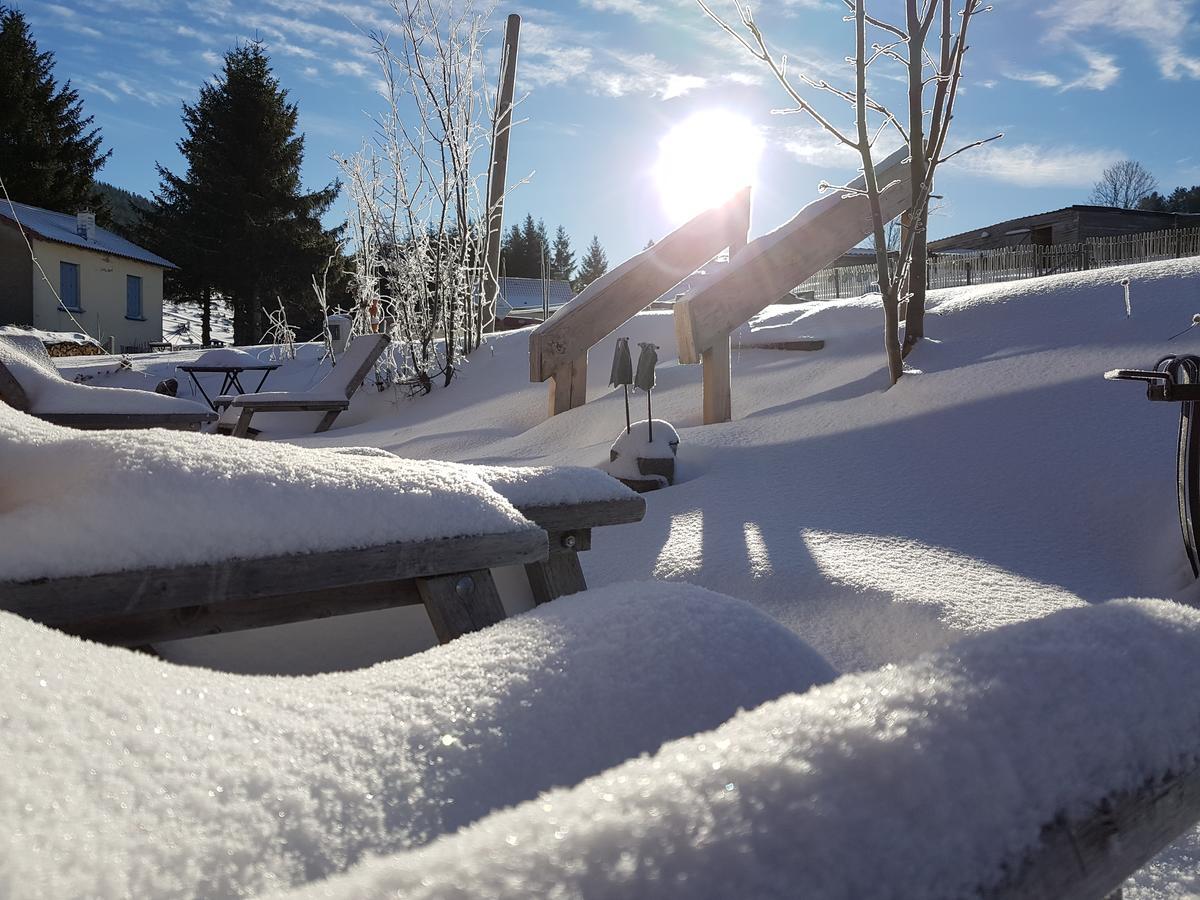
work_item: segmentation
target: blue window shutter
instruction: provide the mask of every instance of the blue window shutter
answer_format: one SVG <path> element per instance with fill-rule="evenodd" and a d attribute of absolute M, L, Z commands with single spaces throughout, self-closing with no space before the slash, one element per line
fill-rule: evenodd
<path fill-rule="evenodd" d="M 142 278 L 138 276 L 127 275 L 127 304 L 126 317 L 129 318 L 139 319 L 143 317 L 142 306 Z"/>
<path fill-rule="evenodd" d="M 60 262 L 60 292 L 62 304 L 67 308 L 74 310 L 80 309 L 80 298 L 79 265 L 72 263 Z"/>

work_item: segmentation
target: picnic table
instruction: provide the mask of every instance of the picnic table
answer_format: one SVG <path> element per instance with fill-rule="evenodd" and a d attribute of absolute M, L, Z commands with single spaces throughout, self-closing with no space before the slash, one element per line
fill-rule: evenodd
<path fill-rule="evenodd" d="M 223 377 L 221 388 L 216 397 L 232 394 L 258 393 L 271 372 L 280 367 L 279 363 L 231 361 L 224 363 L 198 361 L 197 363 L 179 365 L 179 369 L 187 373 L 211 408 L 217 411 L 217 406 L 213 398 L 209 397 L 197 375 L 205 373 L 222 373 Z M 240 373 L 249 371 L 262 371 L 262 377 L 253 391 L 247 391 L 240 382 Z"/>

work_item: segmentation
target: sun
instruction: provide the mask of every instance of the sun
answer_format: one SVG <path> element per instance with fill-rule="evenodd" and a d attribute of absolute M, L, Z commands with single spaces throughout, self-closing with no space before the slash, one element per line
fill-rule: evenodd
<path fill-rule="evenodd" d="M 719 204 L 744 186 L 754 184 L 763 145 L 762 133 L 745 118 L 725 110 L 713 109 L 696 113 L 672 128 L 660 142 L 655 175 L 664 209 L 674 223 L 682 223 L 706 209 Z"/>

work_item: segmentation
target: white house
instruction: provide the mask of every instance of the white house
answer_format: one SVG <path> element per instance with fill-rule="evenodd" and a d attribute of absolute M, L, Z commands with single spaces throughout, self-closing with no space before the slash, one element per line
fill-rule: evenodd
<path fill-rule="evenodd" d="M 22 204 L 0 205 L 0 324 L 22 325 L 55 332 L 85 331 L 116 352 L 146 348 L 147 343 L 162 340 L 163 270 L 176 268 L 171 262 L 95 224 L 94 214 L 69 215 Z M 38 264 L 31 257 L 24 238 L 28 238 Z"/>

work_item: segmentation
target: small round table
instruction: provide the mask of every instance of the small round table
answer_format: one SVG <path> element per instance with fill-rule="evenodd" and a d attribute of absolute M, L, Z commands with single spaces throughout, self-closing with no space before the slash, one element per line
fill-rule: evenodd
<path fill-rule="evenodd" d="M 200 391 L 205 400 L 213 410 L 218 410 L 215 402 L 206 392 L 196 374 L 201 373 L 223 373 L 222 388 L 217 396 L 230 394 L 232 389 L 236 389 L 237 394 L 248 393 L 241 384 L 239 376 L 244 371 L 259 371 L 263 373 L 258 385 L 253 392 L 260 392 L 269 373 L 280 367 L 279 363 L 259 363 L 257 364 L 238 364 L 216 365 L 191 364 L 179 365 L 177 368 L 187 373 Z"/>

